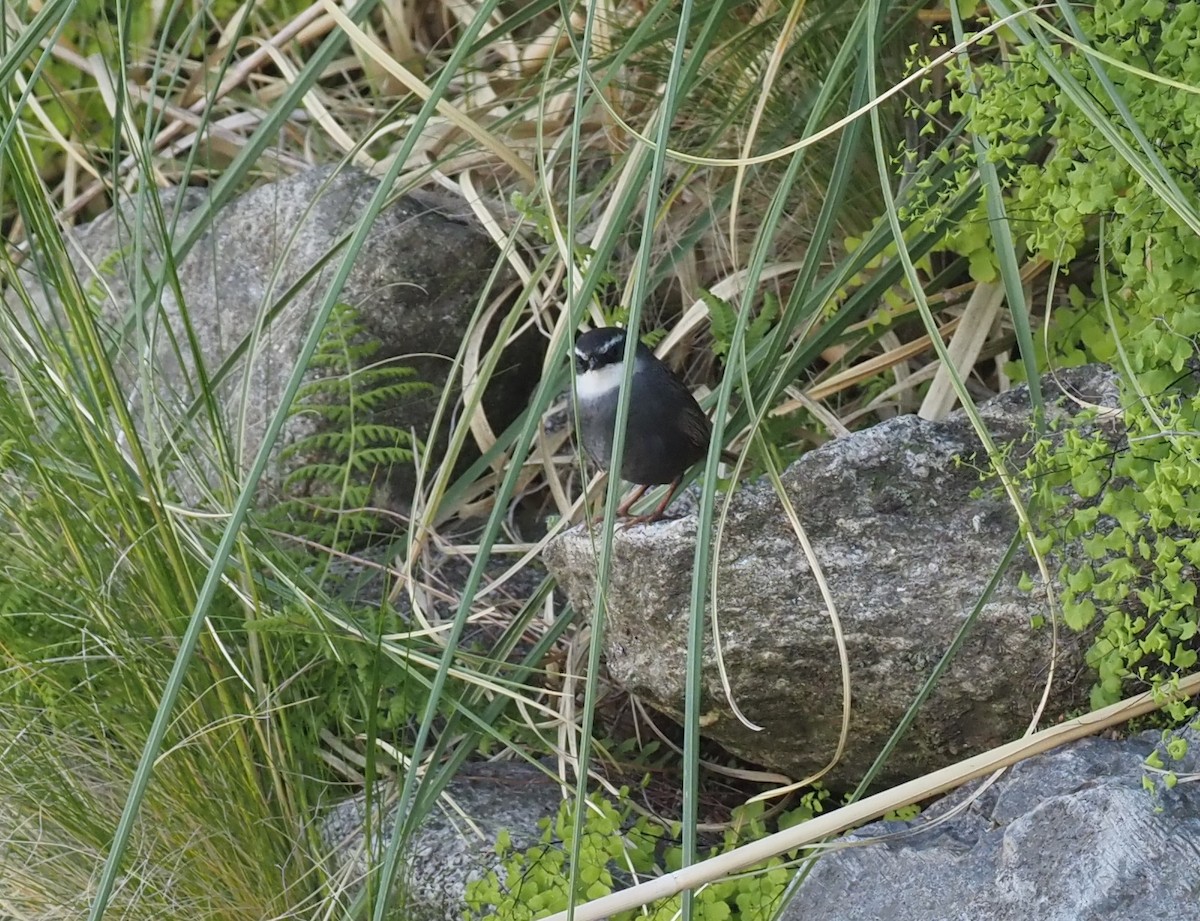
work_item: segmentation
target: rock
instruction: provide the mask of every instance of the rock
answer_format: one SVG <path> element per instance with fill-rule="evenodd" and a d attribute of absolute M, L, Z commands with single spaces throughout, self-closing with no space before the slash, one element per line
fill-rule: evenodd
<path fill-rule="evenodd" d="M 319 168 L 253 188 L 228 204 L 177 267 L 179 287 L 208 375 L 212 375 L 265 324 L 254 341 L 250 363 L 239 357 L 217 390 L 221 415 L 243 471 L 256 454 L 269 419 L 275 412 L 312 319 L 340 263 L 339 240 L 348 237 L 378 182 L 356 169 Z M 396 198 L 377 218 L 338 300 L 353 307 L 372 350 L 359 364 L 391 362 L 414 369 L 429 388 L 356 411 L 356 425 L 379 424 L 427 436 L 448 372 L 497 257 L 496 248 L 463 202 L 440 193 L 416 192 Z M 176 295 L 169 284 L 163 291 L 160 314 L 147 318 L 153 347 L 133 327 L 120 343 L 122 384 L 151 445 L 164 445 L 162 432 L 174 429 L 181 411 L 197 398 L 195 363 L 187 349 Z M 139 266 L 130 254 L 137 215 L 132 202 L 73 232 L 82 283 L 97 294 L 102 320 L 118 329 L 140 294 L 162 271 L 161 255 L 152 254 Z M 540 379 L 541 343 L 535 334 L 510 347 L 484 400 L 493 429 L 500 431 L 525 409 L 528 395 Z M 306 413 L 289 419 L 263 483 L 264 497 L 304 498 L 310 493 L 303 483 L 283 488 L 284 477 L 300 465 L 331 457 L 311 452 L 281 459 L 280 450 L 307 436 L 346 427 Z M 367 470 L 361 476 L 375 489 L 374 505 L 406 512 L 416 476 L 407 462 L 385 471 Z M 180 232 L 202 218 L 203 193 L 189 188 L 182 196 Z M 180 483 L 185 498 L 196 503 L 214 486 L 212 468 L 201 468 L 207 483 Z M 199 424 L 189 424 L 188 438 L 203 444 L 189 459 L 217 450 Z M 179 195 L 169 190 L 162 197 L 169 217 Z M 446 440 L 443 430 L 429 448 L 439 453 Z"/>
<path fill-rule="evenodd" d="M 500 832 L 508 830 L 515 850 L 526 850 L 539 842 L 541 832 L 536 822 L 557 813 L 561 788 L 542 771 L 525 763 L 497 762 L 464 765 L 447 787 L 446 798 L 457 806 L 470 822 L 448 807 L 435 808 L 413 837 L 401 863 L 399 891 L 405 899 L 398 916 L 415 921 L 460 921 L 467 908 L 464 898 L 467 883 L 503 867 L 494 846 Z M 349 893 L 357 892 L 367 871 L 364 831 L 366 817 L 364 798 L 359 796 L 334 806 L 321 820 L 322 839 L 335 850 L 332 861 L 338 878 L 349 884 Z M 394 817 L 390 808 L 384 814 L 372 817 L 373 844 L 379 861 L 385 854 L 394 829 Z"/>
<path fill-rule="evenodd" d="M 1086 739 L 1014 766 L 963 813 L 929 829 L 927 823 L 960 804 L 977 785 L 952 794 L 910 823 L 880 822 L 859 829 L 846 840 L 861 840 L 904 831 L 909 835 L 878 844 L 835 851 L 819 859 L 781 916 L 784 921 L 1023 921 L 1142 921 L 1196 917 L 1200 896 L 1200 791 L 1194 783 L 1180 783 L 1171 790 L 1159 782 L 1153 795 L 1143 789 L 1144 760 L 1161 736 L 1153 731 L 1126 740 Z M 1200 769 L 1200 735 L 1190 733 L 1189 753 L 1182 762 L 1168 765 L 1180 774 Z"/>
<path fill-rule="evenodd" d="M 846 635 L 853 698 L 849 740 L 837 768 L 825 779 L 834 786 L 850 786 L 863 776 L 984 590 L 1018 526 L 1007 500 L 980 491 L 980 466 L 968 461 L 981 447 L 963 413 L 935 422 L 899 417 L 812 450 L 784 472 L 783 483 L 819 558 Z M 705 654 L 702 709 L 706 735 L 737 755 L 800 779 L 823 767 L 834 753 L 841 723 L 841 676 L 833 631 L 811 569 L 769 483 L 762 481 L 737 487 L 715 570 L 722 648 L 734 698 L 744 714 L 765 729 L 757 733 L 736 720 L 721 689 L 710 637 Z M 1020 590 L 1018 575 L 1031 564 L 1025 557 L 1008 569 L 965 644 L 877 780 L 884 785 L 907 780 L 1020 736 L 1040 698 L 1051 655 L 1051 631 L 1031 629 L 1031 617 L 1045 613 L 1044 595 Z M 652 706 L 678 717 L 683 713 L 688 613 L 697 520 L 692 516 L 616 533 L 603 640 L 608 670 L 615 681 Z M 543 558 L 577 610 L 591 614 L 598 568 L 595 539 L 579 526 L 549 544 Z M 1062 629 L 1048 720 L 1085 704 L 1092 679 L 1082 662 L 1089 639 Z M 982 406 L 985 421 L 997 442 L 1015 444 L 1029 431 L 1028 395 L 1020 388 Z M 1058 375 L 1068 388 L 1094 404 L 1117 405 L 1116 379 L 1111 371 L 1092 366 Z M 1077 403 L 1063 399 L 1053 414 L 1065 417 L 1078 411 Z M 1060 391 L 1047 379 L 1042 390 L 1052 396 Z"/>

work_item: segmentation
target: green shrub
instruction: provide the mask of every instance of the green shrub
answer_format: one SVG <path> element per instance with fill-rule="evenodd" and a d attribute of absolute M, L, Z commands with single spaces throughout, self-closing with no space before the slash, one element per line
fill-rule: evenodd
<path fill-rule="evenodd" d="M 501 873 L 494 872 L 468 885 L 466 897 L 469 908 L 467 918 L 487 917 L 502 921 L 529 921 L 567 908 L 575 813 L 570 802 L 564 802 L 554 818 L 540 821 L 541 842 L 525 851 L 515 851 L 507 835 L 502 835 L 496 846 L 503 865 Z M 624 788 L 618 803 L 592 793 L 577 851 L 580 863 L 575 903 L 599 898 L 636 881 L 681 868 L 682 848 L 666 844 L 666 829 L 640 814 L 635 817 Z M 749 921 L 772 918 L 793 872 L 784 866 L 784 858 L 777 857 L 738 876 L 708 884 L 695 893 L 694 917 L 708 921 Z M 734 821 L 719 846 L 711 847 L 704 856 L 713 857 L 768 834 L 761 802 L 735 810 Z M 800 806 L 782 815 L 778 824 L 786 829 L 819 813 L 831 793 L 821 789 L 805 795 Z M 678 915 L 681 899 L 680 895 L 649 906 L 647 915 L 634 910 L 611 916 L 617 921 L 645 918 L 666 921 Z"/>
<path fill-rule="evenodd" d="M 1052 53 L 1053 65 L 1072 77 L 1110 112 L 1108 121 L 1151 165 L 1140 171 L 1117 153 L 1094 119 L 1071 104 L 1030 44 L 973 67 L 973 78 L 957 66 L 950 68 L 948 110 L 967 119 L 968 133 L 982 137 L 1002 179 L 1007 214 L 1028 259 L 1065 267 L 1069 283 L 1064 302 L 1055 303 L 1048 336 L 1039 340 L 1040 359 L 1054 368 L 1094 361 L 1113 363 L 1122 374 L 1123 418 L 1128 443 L 1116 451 L 1100 429 L 1065 434 L 1056 447 L 1042 444 L 1025 467 L 1047 551 L 1079 540 L 1084 558 L 1065 555 L 1059 572 L 1065 621 L 1077 631 L 1100 624 L 1088 658 L 1099 674 L 1091 702 L 1100 707 L 1132 690 L 1171 681 L 1195 666 L 1200 615 L 1195 602 L 1200 552 L 1200 404 L 1197 396 L 1200 242 L 1190 224 L 1200 193 L 1200 148 L 1196 143 L 1200 95 L 1178 87 L 1200 85 L 1200 57 L 1191 52 L 1200 37 L 1200 4 L 1102 0 L 1090 8 L 1076 8 L 1080 25 L 1133 119 L 1129 122 L 1110 98 L 1088 55 L 1060 45 Z M 967 258 L 975 280 L 992 281 L 997 272 L 984 201 L 980 201 L 943 248 Z M 956 178 L 943 188 L 925 188 L 911 213 L 931 221 L 977 166 L 975 150 L 967 140 L 946 156 L 957 164 Z M 1139 142 L 1138 129 L 1150 140 L 1150 152 Z"/>

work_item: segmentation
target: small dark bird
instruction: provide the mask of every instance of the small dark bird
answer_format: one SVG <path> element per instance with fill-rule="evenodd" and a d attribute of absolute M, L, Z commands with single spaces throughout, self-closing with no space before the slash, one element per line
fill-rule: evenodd
<path fill-rule="evenodd" d="M 620 474 L 621 478 L 640 487 L 616 510 L 619 517 L 631 517 L 626 526 L 661 519 L 685 472 L 706 456 L 712 433 L 711 423 L 686 386 L 640 341 L 636 347 L 632 389 Z M 575 396 L 579 422 L 579 439 L 586 453 L 601 469 L 608 469 L 616 425 L 619 389 L 623 381 L 626 329 L 604 326 L 578 336 L 575 347 Z M 670 484 L 667 494 L 652 514 L 629 516 L 630 508 L 650 486 Z"/>

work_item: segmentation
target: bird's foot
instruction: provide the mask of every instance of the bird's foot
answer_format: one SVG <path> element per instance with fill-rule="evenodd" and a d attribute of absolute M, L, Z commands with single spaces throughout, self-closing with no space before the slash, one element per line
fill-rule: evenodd
<path fill-rule="evenodd" d="M 664 512 L 674 496 L 681 480 L 677 479 L 670 484 L 668 490 L 663 499 L 655 509 L 648 513 L 637 515 L 631 514 L 630 509 L 644 494 L 649 486 L 640 486 L 616 509 L 616 517 L 622 521 L 619 529 L 626 530 L 640 524 L 647 524 L 670 518 Z M 605 514 L 602 512 L 589 521 L 593 525 L 602 522 Z"/>
<path fill-rule="evenodd" d="M 647 524 L 666 519 L 665 511 L 679 486 L 681 480 L 677 479 L 671 483 L 664 498 L 652 512 L 646 514 L 628 517 L 628 520 L 623 523 L 622 530 L 626 530 L 638 524 Z"/>
<path fill-rule="evenodd" d="M 616 518 L 626 518 L 630 516 L 630 510 L 633 504 L 637 502 L 645 493 L 650 487 L 646 485 L 639 485 L 627 499 L 618 506 L 616 513 Z"/>
<path fill-rule="evenodd" d="M 674 520 L 671 516 L 667 516 L 664 511 L 657 509 L 655 511 L 640 515 L 634 515 L 626 516 L 620 527 L 621 530 L 627 530 L 639 524 L 648 524 L 663 520 Z"/>
<path fill-rule="evenodd" d="M 630 517 L 630 507 L 642 497 L 649 487 L 643 485 L 637 487 L 618 507 L 615 514 L 616 519 L 625 519 Z M 605 512 L 602 508 L 599 513 L 590 519 L 590 524 L 593 525 L 603 522 L 605 516 Z"/>

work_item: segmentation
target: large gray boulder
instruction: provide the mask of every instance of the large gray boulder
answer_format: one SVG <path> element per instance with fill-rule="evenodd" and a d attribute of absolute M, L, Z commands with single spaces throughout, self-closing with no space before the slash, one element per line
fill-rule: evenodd
<path fill-rule="evenodd" d="M 122 386 L 152 451 L 172 452 L 171 433 L 199 394 L 196 362 L 186 344 L 185 315 L 210 378 L 227 362 L 231 364 L 217 389 L 217 406 L 237 463 L 244 471 L 260 447 L 265 428 L 278 406 L 304 339 L 343 255 L 340 246 L 354 229 L 379 183 L 358 169 L 324 167 L 256 186 L 230 202 L 176 268 L 178 287 L 166 283 L 156 308 L 139 323 L 126 324 L 136 302 L 159 281 L 165 268 L 155 232 L 141 232 L 147 245 L 140 260 L 134 256 L 138 222 L 149 227 L 147 214 L 130 201 L 72 232 L 69 245 L 85 288 L 97 300 L 97 312 L 112 339 Z M 355 423 L 361 434 L 371 424 L 427 437 L 450 368 L 498 257 L 497 249 L 464 202 L 441 192 L 418 191 L 394 198 L 375 220 L 338 300 L 354 309 L 364 330 L 352 345 L 366 347 L 353 370 L 392 363 L 413 369 L 427 388 L 355 410 Z M 319 446 L 298 453 L 284 451 L 307 437 L 329 431 L 331 445 L 346 435 L 346 421 L 307 411 L 288 420 L 263 484 L 262 501 L 283 495 L 301 499 L 323 484 L 295 483 L 283 492 L 285 476 L 306 463 L 342 460 Z M 493 428 L 500 431 L 525 408 L 528 393 L 540 378 L 541 343 L 533 335 L 510 347 L 484 400 Z M 201 503 L 213 480 L 217 450 L 202 409 L 184 428 L 188 458 L 176 481 L 188 500 Z M 416 477 L 411 463 L 361 472 L 374 489 L 374 505 L 401 512 L 407 509 Z M 203 191 L 162 192 L 162 207 L 169 217 L 179 210 L 177 236 L 202 218 Z M 429 447 L 439 457 L 446 434 L 444 426 Z M 29 271 L 24 280 L 36 294 L 42 283 Z M 58 303 L 54 292 L 42 292 L 40 306 Z M 315 368 L 309 379 L 331 373 Z"/>
<path fill-rule="evenodd" d="M 1018 524 L 1006 498 L 980 489 L 981 445 L 961 412 L 935 423 L 903 416 L 828 443 L 789 466 L 781 479 L 818 556 L 841 619 L 849 657 L 853 704 L 847 747 L 829 782 L 848 787 L 862 777 L 992 578 Z M 841 723 L 841 677 L 834 635 L 817 583 L 769 483 L 762 481 L 737 487 L 716 570 L 721 642 L 734 699 L 746 717 L 765 728 L 757 733 L 736 719 L 721 688 L 710 636 L 705 652 L 702 707 L 705 735 L 744 759 L 802 778 L 823 766 L 834 753 Z M 1024 731 L 1041 693 L 1052 658 L 1050 629 L 1032 629 L 1033 617 L 1047 614 L 1044 594 L 1020 590 L 1017 579 L 1032 563 L 1024 556 L 1007 571 L 967 640 L 878 780 L 883 783 L 904 781 L 1010 740 Z M 616 532 L 603 635 L 605 658 L 612 679 L 647 703 L 675 717 L 683 714 L 688 613 L 697 522 L 690 516 Z M 598 534 L 577 526 L 548 545 L 543 558 L 577 610 L 591 615 L 596 591 Z M 1082 663 L 1088 637 L 1061 631 L 1047 720 L 1086 704 L 1092 678 Z M 998 442 L 1016 449 L 1031 427 L 1028 394 L 1020 388 L 982 406 L 986 424 Z M 1110 371 L 1093 366 L 1058 375 L 1073 396 L 1100 405 L 1117 405 L 1116 380 Z M 1074 399 L 1061 399 L 1051 415 L 1062 418 L 1079 411 Z M 1054 397 L 1058 386 L 1047 378 L 1042 389 Z"/>
<path fill-rule="evenodd" d="M 862 841 L 886 835 L 904 835 L 884 842 L 837 851 L 821 858 L 783 913 L 783 921 L 1133 921 L 1200 917 L 1200 791 L 1194 783 L 1181 783 L 1169 790 L 1144 764 L 1160 735 L 1153 732 L 1123 740 L 1091 738 L 1016 765 L 963 812 L 937 826 L 930 823 L 961 803 L 978 785 L 948 796 L 912 822 L 880 822 L 859 829 L 846 840 Z M 1200 737 L 1188 732 L 1189 752 L 1183 761 L 1168 765 L 1180 774 L 1200 770 Z M 1149 778 L 1153 793 L 1142 786 Z"/>

